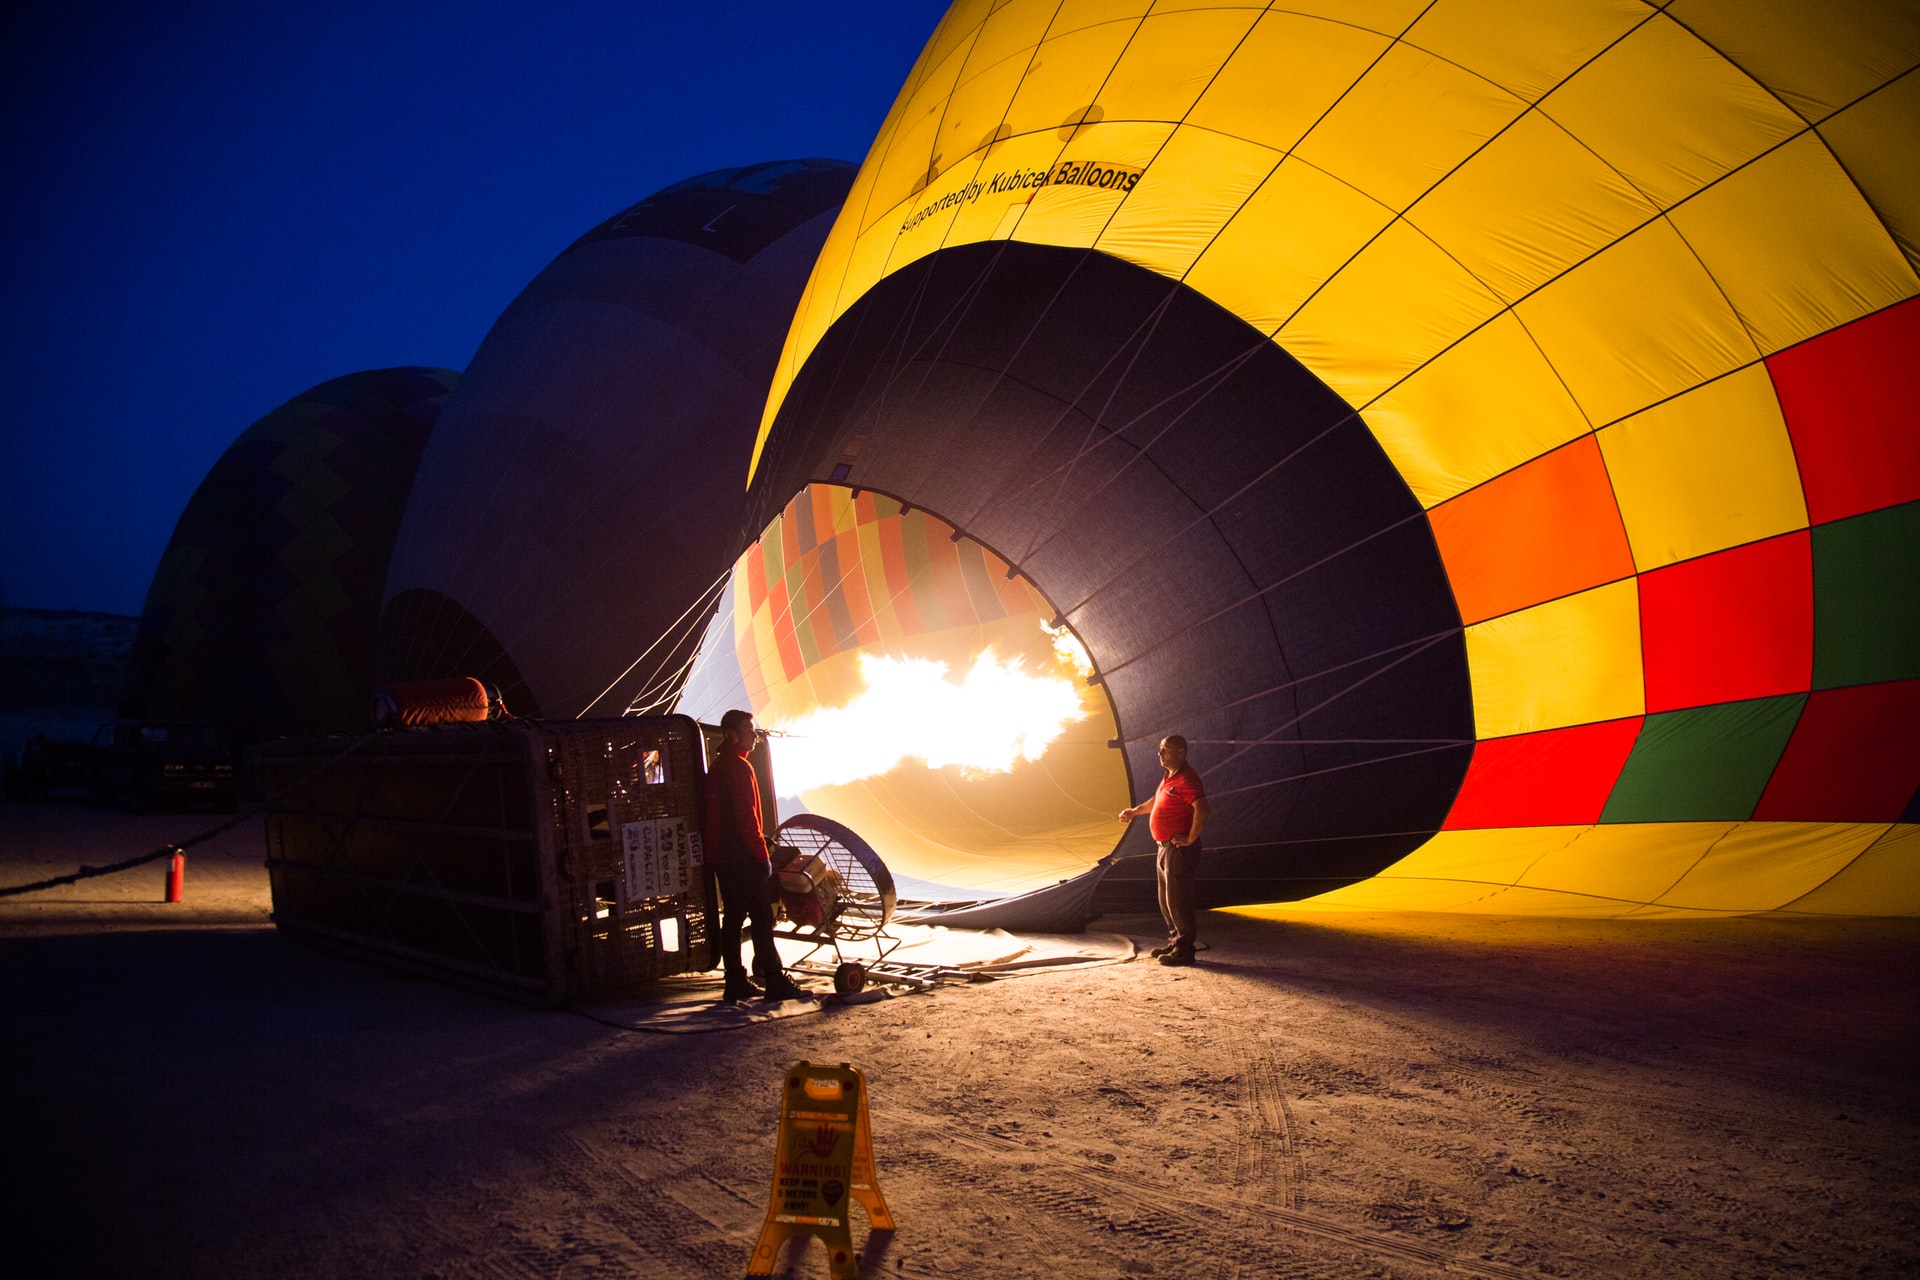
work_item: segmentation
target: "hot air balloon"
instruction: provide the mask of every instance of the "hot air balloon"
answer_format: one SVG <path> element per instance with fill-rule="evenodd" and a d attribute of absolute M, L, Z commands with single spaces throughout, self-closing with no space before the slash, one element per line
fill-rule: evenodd
<path fill-rule="evenodd" d="M 1920 275 L 1920 9 L 1889 3 L 1328 0 L 1286 7 L 960 0 L 937 29 L 886 120 L 820 256 L 784 349 L 750 465 L 753 530 L 826 485 L 886 496 L 990 550 L 1081 644 L 1117 729 L 1112 754 L 1136 797 L 1154 785 L 1156 740 L 1182 732 L 1214 800 L 1200 885 L 1204 900 L 1607 914 L 1920 911 Z M 992 884 L 999 838 L 931 809 L 897 817 L 961 854 L 903 869 Z M 792 589 L 755 652 L 800 654 L 830 595 L 796 609 Z M 1150 872 L 1139 859 L 1108 874 L 1105 901 L 1138 904 Z M 735 580 L 736 636 L 763 625 Z M 847 692 L 837 678 L 818 688 L 822 711 Z"/>
<path fill-rule="evenodd" d="M 743 538 L 739 535 L 746 460 L 785 326 L 854 169 L 842 161 L 794 159 L 704 173 L 656 193 L 580 237 L 539 274 L 502 314 L 478 351 L 427 452 L 397 545 L 382 622 L 381 671 L 391 681 L 474 675 L 499 688 L 513 713 L 560 718 L 669 705 Z"/>
<path fill-rule="evenodd" d="M 442 369 L 407 367 L 348 374 L 306 391 L 253 424 L 224 453 L 191 498 L 162 557 L 140 618 L 120 707 L 122 718 L 214 725 L 236 740 L 255 741 L 280 733 L 355 732 L 366 728 L 382 592 L 395 537 L 420 458 L 458 374 Z"/>

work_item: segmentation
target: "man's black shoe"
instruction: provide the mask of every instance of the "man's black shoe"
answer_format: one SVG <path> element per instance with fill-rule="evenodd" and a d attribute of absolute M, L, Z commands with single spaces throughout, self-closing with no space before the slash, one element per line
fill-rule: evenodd
<path fill-rule="evenodd" d="M 1191 966 L 1196 964 L 1194 952 L 1190 950 L 1181 950 L 1175 949 L 1159 957 L 1159 964 L 1173 966 Z"/>
<path fill-rule="evenodd" d="M 764 994 L 763 990 L 750 979 L 742 975 L 727 977 L 723 993 L 723 1000 L 730 1003 L 751 999 L 761 998 Z"/>
<path fill-rule="evenodd" d="M 1152 949 L 1147 954 L 1152 958 L 1158 959 L 1173 953 L 1177 948 L 1175 944 L 1168 943 Z"/>
<path fill-rule="evenodd" d="M 766 985 L 765 998 L 774 1002 L 806 999 L 810 998 L 812 993 L 783 977 L 768 981 Z"/>

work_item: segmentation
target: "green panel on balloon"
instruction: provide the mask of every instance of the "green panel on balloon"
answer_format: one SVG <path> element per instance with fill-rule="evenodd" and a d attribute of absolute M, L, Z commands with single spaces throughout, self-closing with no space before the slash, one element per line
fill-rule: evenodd
<path fill-rule="evenodd" d="M 1794 694 L 1649 715 L 1602 814 L 1602 823 L 1686 821 L 1743 821 L 1750 818 L 1799 717 L 1805 694 Z"/>
<path fill-rule="evenodd" d="M 1912 502 L 1813 528 L 1812 532 L 1815 596 L 1814 688 L 1821 689 L 1920 677 L 1920 502 Z"/>

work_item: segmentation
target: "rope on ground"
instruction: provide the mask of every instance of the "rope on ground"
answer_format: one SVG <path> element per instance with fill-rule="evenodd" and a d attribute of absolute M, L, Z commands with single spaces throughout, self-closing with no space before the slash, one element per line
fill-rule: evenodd
<path fill-rule="evenodd" d="M 0 887 L 0 898 L 20 895 L 73 884 L 88 879 L 132 869 L 184 851 L 189 848 L 217 837 L 253 818 L 283 796 L 305 785 L 379 735 L 370 732 L 355 740 L 344 750 L 305 775 L 217 825 L 186 839 L 115 863 L 96 867 L 83 865 L 73 873 L 27 884 Z"/>

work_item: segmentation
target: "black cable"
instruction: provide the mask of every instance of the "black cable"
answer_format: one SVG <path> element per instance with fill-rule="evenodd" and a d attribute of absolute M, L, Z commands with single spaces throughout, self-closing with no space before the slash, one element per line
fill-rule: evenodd
<path fill-rule="evenodd" d="M 180 852 L 221 835 L 250 820 L 285 795 L 303 786 L 379 735 L 370 733 L 354 740 L 348 748 L 302 777 L 264 798 L 256 805 L 242 811 L 220 824 L 180 842 L 172 843 L 154 851 L 100 867 L 83 866 L 74 873 L 28 884 L 0 887 L 0 897 L 14 896 L 73 884 L 85 880 L 134 868 Z"/>

